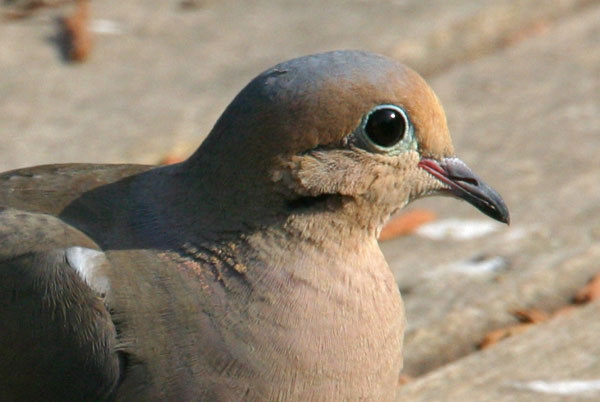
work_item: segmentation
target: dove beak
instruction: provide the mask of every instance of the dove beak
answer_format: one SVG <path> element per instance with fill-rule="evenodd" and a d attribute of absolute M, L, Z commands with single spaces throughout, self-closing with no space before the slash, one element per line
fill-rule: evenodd
<path fill-rule="evenodd" d="M 448 187 L 446 190 L 453 195 L 466 201 L 490 217 L 504 223 L 509 224 L 510 218 L 508 209 L 501 196 L 492 188 L 484 182 L 463 162 L 457 158 L 445 158 L 440 161 L 428 158 L 422 158 L 418 165 L 443 183 Z"/>

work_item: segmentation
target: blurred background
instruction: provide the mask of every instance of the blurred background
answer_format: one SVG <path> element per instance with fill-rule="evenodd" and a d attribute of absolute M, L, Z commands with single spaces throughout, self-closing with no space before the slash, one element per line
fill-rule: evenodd
<path fill-rule="evenodd" d="M 197 148 L 229 101 L 255 75 L 276 63 L 296 56 L 335 49 L 354 48 L 379 52 L 407 63 L 427 78 L 444 105 L 458 155 L 504 196 L 513 216 L 510 228 L 493 223 L 469 206 L 450 199 L 428 199 L 415 202 L 388 226 L 381 243 L 404 297 L 408 318 L 402 400 L 445 401 L 521 401 L 600 400 L 600 282 L 600 91 L 600 0 L 348 0 L 344 1 L 290 0 L 130 0 L 126 1 L 4 0 L 0 7 L 0 171 L 38 164 L 70 162 L 170 163 L 183 159 Z"/>

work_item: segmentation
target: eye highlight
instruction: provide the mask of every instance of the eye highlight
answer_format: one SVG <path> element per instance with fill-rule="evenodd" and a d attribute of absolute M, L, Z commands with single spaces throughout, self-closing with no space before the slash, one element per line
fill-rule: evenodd
<path fill-rule="evenodd" d="M 364 117 L 358 133 L 364 143 L 373 150 L 383 152 L 389 152 L 399 148 L 399 145 L 410 140 L 412 127 L 407 115 L 402 108 L 394 105 L 387 105 L 383 104 L 375 107 Z"/>

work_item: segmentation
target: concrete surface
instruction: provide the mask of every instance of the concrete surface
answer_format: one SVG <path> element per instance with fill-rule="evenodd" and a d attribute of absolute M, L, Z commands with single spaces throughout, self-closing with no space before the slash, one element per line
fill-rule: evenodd
<path fill-rule="evenodd" d="M 180 1 L 148 0 L 92 1 L 93 25 L 107 33 L 95 35 L 95 47 L 90 61 L 80 65 L 65 65 L 55 44 L 58 34 L 57 16 L 68 12 L 69 8 L 43 9 L 27 20 L 0 23 L 0 171 L 35 164 L 78 161 L 155 163 L 173 148 L 193 149 L 199 144 L 229 101 L 253 76 L 277 62 L 299 55 L 338 48 L 361 48 L 385 53 L 405 60 L 421 71 L 432 71 L 492 49 L 521 32 L 527 34 L 530 27 L 587 5 L 591 0 L 545 0 L 543 6 L 522 0 L 451 0 L 322 1 L 316 0 L 198 1 L 198 8 L 181 8 Z"/>
<path fill-rule="evenodd" d="M 600 328 L 600 303 L 596 302 L 585 308 L 541 325 L 522 335 L 505 341 L 491 349 L 468 356 L 404 386 L 399 401 L 496 402 L 542 402 L 577 401 L 588 402 L 600 400 L 600 343 L 597 338 Z"/>
<path fill-rule="evenodd" d="M 433 79 L 432 83 L 446 108 L 456 148 L 461 158 L 503 194 L 511 211 L 512 225 L 486 236 L 469 241 L 433 241 L 421 238 L 403 238 L 384 244 L 384 250 L 395 271 L 404 296 L 409 319 L 406 343 L 405 370 L 408 374 L 418 375 L 473 351 L 487 330 L 514 322 L 511 310 L 533 307 L 551 311 L 567 303 L 574 294 L 600 267 L 600 164 L 597 160 L 600 142 L 600 7 L 594 7 L 565 19 L 542 35 L 480 60 L 459 66 Z M 428 206 L 439 211 L 442 218 L 486 219 L 468 205 L 454 200 L 433 199 L 417 203 L 416 207 Z M 469 265 L 469 260 L 477 260 L 482 268 L 497 256 L 504 262 L 496 271 L 465 274 L 456 273 L 456 264 Z"/>

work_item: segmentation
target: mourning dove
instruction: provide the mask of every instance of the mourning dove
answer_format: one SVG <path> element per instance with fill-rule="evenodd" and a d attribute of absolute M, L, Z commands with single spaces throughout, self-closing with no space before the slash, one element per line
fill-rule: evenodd
<path fill-rule="evenodd" d="M 455 157 L 443 109 L 432 91 L 418 74 L 394 60 L 363 51 L 337 51 L 298 58 L 278 65 L 257 76 L 231 102 L 199 149 L 185 162 L 168 166 L 66 164 L 35 167 L 8 172 L 0 175 L 0 395 L 0 400 L 27 401 L 117 400 L 128 401 L 393 401 L 401 369 L 405 318 L 399 290 L 375 239 L 389 216 L 415 198 L 444 193 L 464 199 L 492 218 L 508 223 L 508 211 L 500 196 Z"/>

